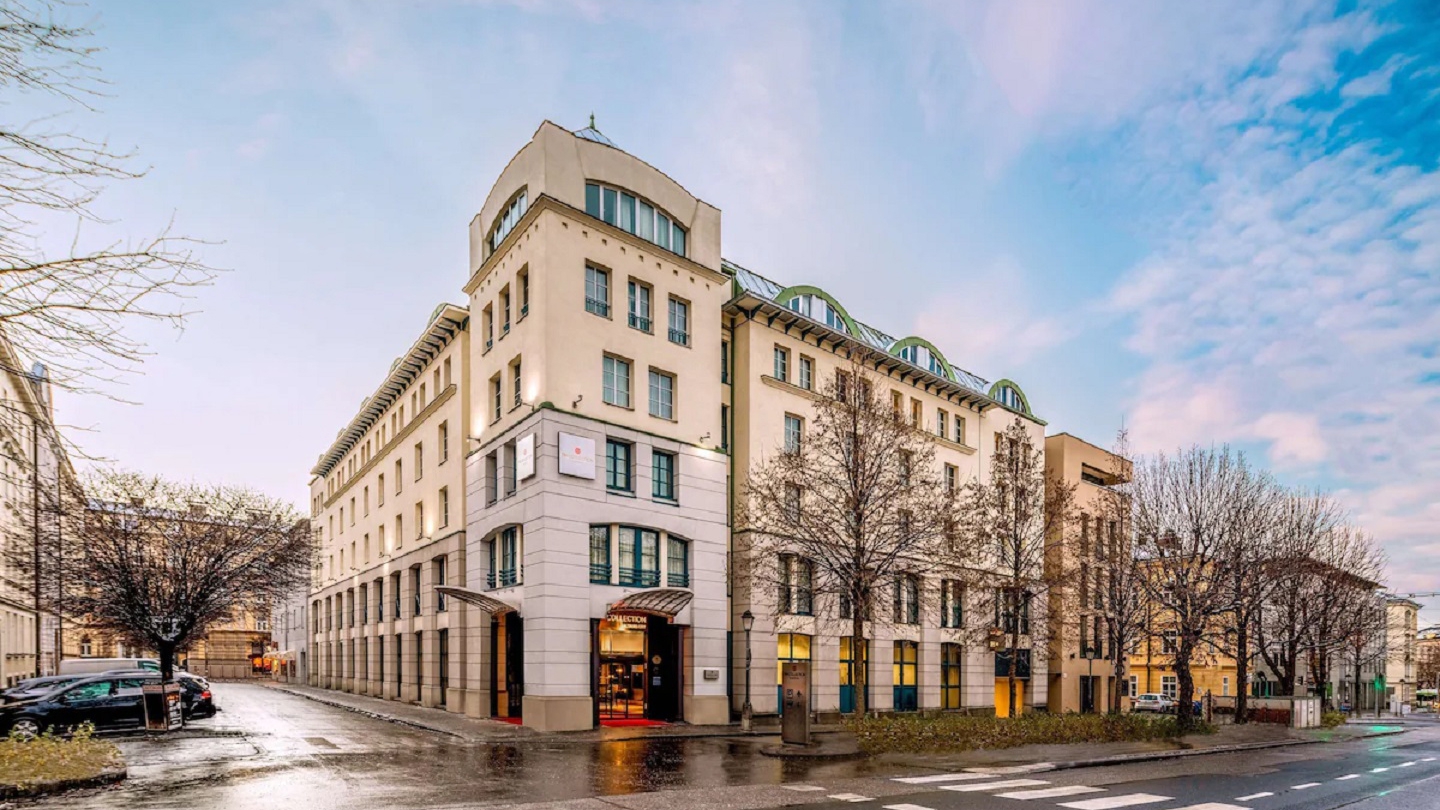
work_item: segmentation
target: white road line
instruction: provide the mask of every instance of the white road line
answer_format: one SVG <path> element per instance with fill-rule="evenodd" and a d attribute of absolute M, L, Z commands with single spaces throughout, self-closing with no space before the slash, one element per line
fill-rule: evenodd
<path fill-rule="evenodd" d="M 1249 810 L 1241 806 L 1222 803 L 1216 803 L 1210 802 L 1174 809 L 1177 810 Z"/>
<path fill-rule="evenodd" d="M 940 789 L 959 792 L 972 792 L 988 790 L 997 790 L 1013 788 L 1030 787 L 1049 784 L 1046 780 L 1026 779 L 1013 779 L 994 782 L 990 782 L 978 784 L 956 785 L 942 785 Z"/>
<path fill-rule="evenodd" d="M 999 797 L 1023 800 L 1065 797 L 1103 791 L 1104 789 L 1095 787 L 1075 785 L 1010 792 L 997 794 Z"/>
<path fill-rule="evenodd" d="M 1417 763 L 1414 761 L 1408 761 L 1401 764 L 1397 767 L 1411 767 Z"/>
<path fill-rule="evenodd" d="M 1354 779 L 1359 778 L 1360 774 L 1348 774 L 1343 776 L 1336 778 L 1336 781 L 1342 781 Z"/>
<path fill-rule="evenodd" d="M 844 801 L 854 803 L 871 801 L 872 797 L 863 796 L 858 794 L 848 793 L 837 794 L 829 795 L 828 798 L 839 801 Z"/>
<path fill-rule="evenodd" d="M 1074 810 L 1111 810 L 1118 808 L 1165 801 L 1169 801 L 1172 797 L 1141 793 L 1105 797 L 1068 803 L 1062 803 L 1058 806 L 1070 808 Z"/>
<path fill-rule="evenodd" d="M 1384 772 L 1390 769 L 1387 767 L 1379 767 L 1371 769 L 1370 773 L 1379 773 Z"/>
<path fill-rule="evenodd" d="M 930 808 L 913 804 L 896 804 L 884 806 L 884 810 L 933 810 Z"/>
<path fill-rule="evenodd" d="M 1274 792 L 1261 792 L 1236 798 L 1235 801 L 1250 801 L 1271 796 L 1273 796 Z"/>
<path fill-rule="evenodd" d="M 970 781 L 996 778 L 994 774 L 986 773 L 946 773 L 912 777 L 892 778 L 895 782 L 914 785 L 947 782 Z"/>
<path fill-rule="evenodd" d="M 781 787 L 788 790 L 799 792 L 812 792 L 825 790 L 825 788 L 820 786 L 798 784 L 800 785 L 782 785 Z"/>
<path fill-rule="evenodd" d="M 1322 784 L 1318 782 L 1312 782 L 1310 783 L 1303 783 L 1298 785 L 1292 786 L 1291 790 L 1302 790 L 1311 788 Z"/>
<path fill-rule="evenodd" d="M 1436 760 L 1436 758 L 1434 757 L 1429 757 L 1419 760 L 1422 762 L 1432 762 Z"/>

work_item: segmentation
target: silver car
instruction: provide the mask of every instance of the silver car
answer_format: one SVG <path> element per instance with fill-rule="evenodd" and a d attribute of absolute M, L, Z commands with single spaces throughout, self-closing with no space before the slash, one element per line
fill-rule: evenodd
<path fill-rule="evenodd" d="M 1160 693 L 1145 693 L 1137 696 L 1131 700 L 1131 712 L 1140 712 L 1167 713 L 1174 711 L 1177 704 L 1175 700 Z"/>

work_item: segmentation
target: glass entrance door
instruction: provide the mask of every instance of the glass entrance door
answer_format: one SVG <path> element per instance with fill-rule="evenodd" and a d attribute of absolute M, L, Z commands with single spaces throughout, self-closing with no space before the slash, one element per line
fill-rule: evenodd
<path fill-rule="evenodd" d="M 645 625 L 642 620 L 632 624 L 623 619 L 606 619 L 599 623 L 599 667 L 597 689 L 599 716 L 601 720 L 643 719 L 645 715 L 647 693 L 646 664 L 647 651 Z"/>

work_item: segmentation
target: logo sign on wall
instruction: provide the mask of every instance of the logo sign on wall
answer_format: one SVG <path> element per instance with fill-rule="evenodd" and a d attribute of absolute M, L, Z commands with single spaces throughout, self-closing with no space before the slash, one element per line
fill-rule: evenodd
<path fill-rule="evenodd" d="M 535 437 L 533 433 L 522 437 L 516 442 L 516 473 L 519 480 L 527 479 L 535 474 Z"/>
<path fill-rule="evenodd" d="M 559 463 L 559 470 L 561 474 L 591 479 L 596 478 L 595 461 L 595 443 L 593 439 L 560 432 L 558 441 Z"/>

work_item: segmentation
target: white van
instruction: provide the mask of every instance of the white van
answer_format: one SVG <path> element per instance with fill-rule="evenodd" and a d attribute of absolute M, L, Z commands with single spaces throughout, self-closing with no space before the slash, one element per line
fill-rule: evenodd
<path fill-rule="evenodd" d="M 60 661 L 59 675 L 97 674 L 114 670 L 133 670 L 142 669 L 159 672 L 160 665 L 157 659 L 141 658 L 67 658 Z"/>

